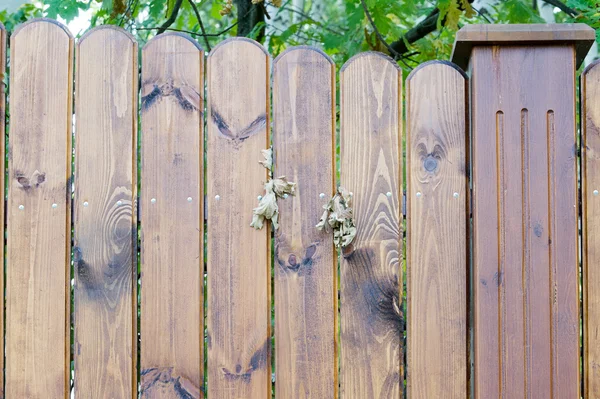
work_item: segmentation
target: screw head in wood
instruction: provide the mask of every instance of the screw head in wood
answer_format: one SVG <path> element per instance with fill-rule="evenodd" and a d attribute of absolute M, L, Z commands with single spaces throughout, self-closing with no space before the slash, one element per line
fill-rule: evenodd
<path fill-rule="evenodd" d="M 325 198 L 325 194 L 324 193 L 320 193 L 319 196 L 322 200 L 323 199 Z"/>
<path fill-rule="evenodd" d="M 52 206 L 53 209 L 57 208 L 58 205 L 55 203 L 53 203 Z"/>
<path fill-rule="evenodd" d="M 459 196 L 458 192 L 454 192 L 453 197 L 455 198 L 459 198 Z"/>
<path fill-rule="evenodd" d="M 594 190 L 593 193 L 594 196 L 598 196 L 599 192 L 598 190 Z"/>
<path fill-rule="evenodd" d="M 149 201 L 153 204 L 156 203 L 156 198 L 153 198 Z"/>
<path fill-rule="evenodd" d="M 117 205 L 120 206 L 123 204 L 122 200 L 118 200 L 120 201 L 117 201 Z"/>
<path fill-rule="evenodd" d="M 20 210 L 24 210 L 24 205 L 19 205 L 18 209 Z"/>
<path fill-rule="evenodd" d="M 257 198 L 259 201 L 262 200 L 263 197 L 260 195 L 258 196 L 257 197 Z"/>
<path fill-rule="evenodd" d="M 188 202 L 192 202 L 192 197 L 188 197 L 187 200 Z"/>
<path fill-rule="evenodd" d="M 83 204 L 84 207 L 87 207 L 89 204 L 86 200 Z"/>
<path fill-rule="evenodd" d="M 221 195 L 215 195 L 215 200 L 219 201 L 221 197 L 219 196 Z"/>
<path fill-rule="evenodd" d="M 417 198 L 419 198 L 423 195 L 422 194 L 421 192 L 417 192 L 416 195 Z"/>
<path fill-rule="evenodd" d="M 391 192 L 387 192 L 386 195 L 387 197 L 391 197 L 392 195 L 392 193 Z"/>

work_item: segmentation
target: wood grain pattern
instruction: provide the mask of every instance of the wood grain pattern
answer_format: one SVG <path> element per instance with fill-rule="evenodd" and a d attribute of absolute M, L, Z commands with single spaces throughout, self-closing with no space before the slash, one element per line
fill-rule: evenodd
<path fill-rule="evenodd" d="M 275 332 L 276 396 L 282 398 L 333 398 L 337 396 L 336 326 L 337 316 L 337 264 L 334 252 L 332 235 L 315 229 L 324 206 L 334 191 L 335 89 L 335 71 L 333 61 L 319 50 L 309 47 L 296 47 L 284 52 L 273 64 L 273 142 L 275 163 L 274 172 L 276 176 L 286 176 L 289 180 L 297 183 L 297 195 L 279 201 L 280 227 L 275 233 Z"/>
<path fill-rule="evenodd" d="M 268 126 L 269 104 L 269 56 L 257 42 L 243 38 L 233 38 L 223 42 L 212 50 L 207 61 L 208 104 L 207 179 L 207 204 L 208 210 L 207 233 L 207 278 L 208 300 L 207 328 L 208 340 L 208 396 L 212 398 L 267 398 L 271 392 L 270 321 L 270 234 L 267 227 L 257 231 L 250 227 L 253 208 L 257 206 L 257 196 L 263 193 L 263 185 L 267 178 L 266 169 L 257 162 L 262 159 L 260 151 L 269 147 Z"/>
<path fill-rule="evenodd" d="M 435 61 L 420 65 L 407 79 L 407 205 L 407 352 L 408 396 L 412 398 L 467 398 L 468 390 L 467 298 L 468 267 L 467 258 L 467 168 L 466 164 L 467 120 L 467 101 L 466 80 L 462 71 L 452 64 Z"/>
<path fill-rule="evenodd" d="M 579 394 L 579 330 L 577 201 L 575 107 L 575 51 L 572 45 L 538 46 L 535 50 L 524 46 L 482 46 L 474 48 L 471 62 L 473 159 L 472 173 L 473 201 L 474 376 L 476 398 L 513 397 L 576 398 Z M 548 84 L 560 80 L 560 85 Z"/>
<path fill-rule="evenodd" d="M 402 195 L 400 156 L 401 136 L 401 72 L 393 62 L 381 54 L 369 52 L 360 54 L 347 62 L 340 74 L 341 110 L 341 164 L 340 181 L 342 186 L 353 193 L 353 205 L 357 234 L 352 246 L 345 251 L 340 271 L 341 307 L 341 324 L 340 393 L 342 398 L 391 398 L 400 397 L 402 384 L 401 368 L 402 350 L 400 341 L 404 323 L 399 294 L 402 281 L 400 266 L 402 254 L 401 247 L 400 207 Z"/>
<path fill-rule="evenodd" d="M 142 166 L 143 188 L 140 199 L 141 239 L 141 398 L 203 398 L 203 257 L 203 143 L 202 126 L 204 87 L 203 71 L 204 52 L 193 39 L 181 34 L 167 33 L 152 39 L 142 50 Z"/>
<path fill-rule="evenodd" d="M 6 362 L 6 396 L 12 398 L 66 398 L 69 391 L 69 289 L 70 205 L 73 38 L 66 28 L 53 20 L 31 20 L 20 26 L 11 37 L 10 111 L 9 184 L 7 223 Z"/>
<path fill-rule="evenodd" d="M 5 160 L 5 136 L 6 96 L 6 85 L 4 84 L 6 75 L 6 68 L 7 34 L 4 26 L 0 21 L 0 110 L 0 156 Z M 0 187 L 5 187 L 5 162 L 0 167 Z M 4 306 L 0 306 L 0 331 L 4 331 Z M 4 373 L 0 373 L 0 397 L 4 398 Z M 3 199 L 0 203 L 0 220 L 5 214 L 5 202 Z M 4 287 L 4 273 L 0 273 L 0 287 Z M 4 353 L 4 339 L 0 339 L 0 353 Z M 0 231 L 1 236 L 5 237 L 5 225 L 3 221 Z M 0 368 L 4 370 L 4 356 L 0 361 Z M 4 262 L 4 249 L 0 255 L 0 262 Z"/>
<path fill-rule="evenodd" d="M 600 117 L 600 64 L 596 62 L 586 69 L 581 78 L 582 92 L 582 109 L 581 113 L 582 129 L 582 149 L 583 183 L 582 187 L 584 240 L 583 264 L 584 268 L 583 289 L 584 307 L 583 312 L 584 328 L 583 332 L 584 342 L 584 397 L 589 398 L 600 397 L 600 336 L 598 332 L 600 328 L 600 271 L 597 267 L 600 263 Z"/>
<path fill-rule="evenodd" d="M 75 340 L 74 344 L 75 374 L 74 386 L 77 397 L 125 398 L 137 396 L 136 368 L 137 339 L 136 282 L 136 242 L 137 238 L 136 179 L 138 53 L 136 41 L 124 30 L 110 26 L 102 26 L 89 32 L 80 39 L 77 46 L 75 160 L 74 233 L 74 267 L 75 271 L 74 312 Z"/>

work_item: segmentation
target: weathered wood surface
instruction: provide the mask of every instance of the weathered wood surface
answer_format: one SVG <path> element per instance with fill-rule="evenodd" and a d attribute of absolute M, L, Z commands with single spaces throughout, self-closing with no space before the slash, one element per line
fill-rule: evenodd
<path fill-rule="evenodd" d="M 6 75 L 6 55 L 7 33 L 4 26 L 0 21 L 0 133 L 5 133 L 5 128 L 6 104 L 5 100 L 6 92 L 6 85 L 4 84 Z M 5 134 L 0 134 L 0 155 L 4 160 L 5 152 Z M 5 173 L 4 162 L 0 168 L 0 187 L 5 187 Z M 0 306 L 0 331 L 4 331 L 4 306 Z M 0 373 L 0 397 L 4 397 L 4 373 Z M 3 199 L 0 203 L 0 215 L 5 215 L 5 202 Z M 0 236 L 5 237 L 5 227 L 3 222 L 0 228 Z M 0 287 L 4 287 L 4 273 L 0 273 Z M 0 353 L 4 353 L 4 339 L 0 339 Z M 4 355 L 0 361 L 0 368 L 4 369 Z M 4 250 L 0 255 L 0 262 L 4 263 Z"/>
<path fill-rule="evenodd" d="M 582 129 L 583 214 L 584 240 L 583 264 L 584 268 L 583 287 L 584 308 L 583 312 L 584 328 L 583 332 L 584 342 L 583 363 L 585 398 L 600 398 L 600 271 L 598 267 L 600 263 L 600 116 L 600 64 L 596 62 L 588 67 L 581 78 L 582 88 L 582 111 L 581 115 Z"/>
<path fill-rule="evenodd" d="M 263 194 L 263 186 L 267 178 L 266 169 L 257 162 L 263 158 L 260 151 L 269 147 L 268 126 L 269 104 L 269 56 L 257 42 L 243 38 L 234 38 L 223 42 L 212 50 L 207 61 L 207 119 L 208 148 L 207 157 L 207 278 L 208 300 L 207 320 L 208 372 L 208 396 L 212 398 L 266 398 L 271 391 L 270 328 L 270 236 L 267 226 L 259 231 L 251 229 L 252 209 L 258 205 L 257 196 Z"/>
<path fill-rule="evenodd" d="M 65 27 L 52 20 L 33 20 L 18 27 L 11 37 L 10 111 L 9 188 L 7 219 L 6 314 L 6 396 L 12 398 L 67 398 L 69 387 L 69 292 L 71 137 L 73 51 L 73 38 Z"/>
<path fill-rule="evenodd" d="M 141 394 L 143 398 L 203 398 L 203 268 L 203 202 L 203 112 L 204 82 L 203 78 L 204 52 L 195 41 L 184 35 L 176 33 L 167 33 L 156 37 L 145 46 L 142 52 L 141 123 L 143 130 L 141 146 L 143 186 L 140 199 L 141 237 Z"/>
<path fill-rule="evenodd" d="M 567 45 L 539 47 L 533 53 L 529 47 L 501 47 L 483 46 L 474 48 L 471 63 L 472 75 L 473 197 L 474 377 L 475 398 L 514 397 L 579 398 L 579 318 L 577 229 L 578 223 L 576 165 L 577 160 L 574 112 L 575 102 L 575 49 Z M 548 84 L 561 80 L 561 85 Z"/>
<path fill-rule="evenodd" d="M 344 251 L 340 275 L 341 303 L 341 324 L 340 393 L 343 398 L 392 398 L 401 396 L 403 378 L 401 372 L 402 357 L 401 338 L 404 321 L 399 294 L 401 289 L 401 220 L 400 209 L 402 194 L 400 155 L 401 151 L 401 72 L 394 62 L 381 54 L 369 52 L 358 55 L 347 62 L 340 74 L 341 140 L 341 185 L 353 194 L 353 205 L 357 234 L 352 246 Z"/>
<path fill-rule="evenodd" d="M 332 60 L 319 50 L 309 47 L 297 47 L 286 51 L 275 61 L 273 71 L 273 145 L 275 157 L 274 175 L 286 177 L 297 184 L 297 195 L 279 201 L 280 227 L 275 233 L 275 332 L 276 396 L 283 398 L 335 398 L 337 391 L 336 327 L 337 313 L 337 266 L 331 233 L 319 232 L 315 227 L 323 211 L 322 207 L 329 199 L 334 191 L 335 89 L 335 68 Z"/>
<path fill-rule="evenodd" d="M 77 47 L 75 158 L 74 231 L 74 329 L 75 389 L 77 397 L 98 396 L 108 398 L 137 397 L 136 365 L 137 341 L 136 282 L 137 278 L 136 261 L 136 177 L 138 54 L 136 41 L 125 31 L 111 26 L 104 26 L 90 31 L 79 40 Z"/>
<path fill-rule="evenodd" d="M 467 231 L 467 167 L 466 163 L 467 123 L 467 88 L 465 74 L 452 64 L 435 61 L 422 65 L 412 72 L 406 81 L 407 99 L 407 294 L 408 299 L 407 350 L 408 397 L 413 398 L 466 398 L 469 392 L 467 374 L 468 360 L 467 327 L 468 273 L 467 254 L 468 250 Z"/>

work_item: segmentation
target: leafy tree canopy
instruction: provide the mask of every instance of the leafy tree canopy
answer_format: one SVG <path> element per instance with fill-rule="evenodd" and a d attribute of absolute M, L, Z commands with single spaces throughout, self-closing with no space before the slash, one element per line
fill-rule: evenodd
<path fill-rule="evenodd" d="M 315 45 L 324 49 L 339 65 L 358 52 L 371 49 L 384 52 L 395 58 L 404 70 L 408 71 L 420 63 L 432 59 L 449 59 L 456 30 L 467 23 L 542 23 L 552 19 L 556 22 L 584 22 L 600 32 L 600 0 L 269 0 L 87 0 L 48 0 L 38 1 L 8 0 L 13 6 L 3 11 L 0 5 L 0 19 L 10 32 L 16 25 L 35 17 L 46 17 L 58 19 L 72 26 L 76 21 L 81 30 L 72 33 L 78 35 L 89 29 L 102 24 L 112 24 L 122 26 L 136 36 L 141 44 L 158 33 L 168 30 L 184 31 L 195 37 L 207 51 L 225 38 L 235 35 L 247 36 L 262 42 L 272 55 L 276 56 L 287 47 L 295 45 Z"/>

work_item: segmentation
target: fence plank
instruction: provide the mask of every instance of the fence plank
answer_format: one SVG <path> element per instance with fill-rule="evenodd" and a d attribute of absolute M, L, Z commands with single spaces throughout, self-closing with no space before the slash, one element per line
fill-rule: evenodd
<path fill-rule="evenodd" d="M 135 364 L 137 350 L 136 327 L 137 313 L 134 305 L 137 301 L 136 288 L 135 252 L 136 240 L 136 150 L 138 52 L 135 40 L 121 28 L 103 26 L 89 32 L 79 40 L 77 47 L 75 159 L 74 244 L 75 289 L 74 293 L 75 361 L 75 388 L 77 396 L 90 396 L 101 392 L 103 397 L 127 398 L 137 395 Z"/>
<path fill-rule="evenodd" d="M 349 60 L 342 69 L 340 77 L 341 107 L 341 185 L 353 193 L 354 215 L 357 231 L 353 247 L 344 252 L 340 275 L 341 303 L 341 363 L 340 367 L 341 395 L 347 398 L 386 398 L 399 397 L 401 393 L 401 336 L 404 322 L 399 295 L 401 287 L 400 207 L 402 195 L 400 156 L 401 152 L 401 71 L 391 60 L 378 53 L 367 52 Z"/>
<path fill-rule="evenodd" d="M 466 79 L 462 71 L 452 64 L 435 61 L 420 66 L 407 79 L 407 190 L 407 294 L 408 302 L 407 345 L 408 395 L 412 398 L 464 398 L 468 397 L 467 294 L 467 177 L 466 173 L 467 109 Z"/>
<path fill-rule="evenodd" d="M 4 26 L 0 21 L 0 136 L 0 156 L 5 160 L 5 117 L 6 104 L 5 102 L 6 90 L 5 80 L 6 76 L 5 72 L 6 64 L 6 31 Z M 5 164 L 4 161 L 0 167 L 0 187 L 5 187 Z M 4 331 L 4 306 L 0 306 L 0 331 Z M 4 397 L 4 373 L 0 373 L 0 397 Z M 5 203 L 3 199 L 0 203 L 0 219 L 5 213 Z M 4 287 L 4 273 L 0 273 L 0 287 Z M 0 339 L 0 353 L 4 353 L 4 339 Z M 0 236 L 4 237 L 4 222 L 0 228 Z M 4 249 L 0 255 L 0 262 L 4 263 Z M 0 368 L 4 370 L 4 356 L 0 361 Z"/>
<path fill-rule="evenodd" d="M 11 76 L 9 186 L 7 230 L 6 359 L 6 396 L 16 398 L 67 397 L 69 377 L 69 304 L 70 188 L 73 38 L 65 27 L 52 20 L 33 20 L 18 27 L 11 37 Z"/>
<path fill-rule="evenodd" d="M 266 170 L 257 162 L 262 158 L 260 151 L 268 147 L 269 84 L 268 80 L 269 56 L 257 42 L 242 38 L 235 38 L 223 42 L 212 50 L 207 61 L 208 102 L 207 201 L 208 213 L 207 266 L 208 312 L 207 318 L 208 350 L 208 397 L 231 398 L 266 398 L 270 393 L 271 362 L 270 357 L 270 235 L 267 227 L 257 232 L 249 226 L 252 219 L 252 209 L 257 206 L 257 196 L 263 193 L 262 187 L 267 177 Z"/>
<path fill-rule="evenodd" d="M 583 333 L 584 341 L 584 398 L 595 398 L 600 396 L 600 336 L 597 332 L 600 328 L 600 269 L 596 266 L 600 265 L 600 196 L 599 192 L 600 188 L 600 63 L 596 62 L 588 67 L 583 74 L 581 79 L 582 87 L 582 109 L 581 113 L 582 129 L 583 197 L 584 247 L 583 259 L 584 273 L 583 283 L 584 313 L 584 329 Z"/>
<path fill-rule="evenodd" d="M 273 71 L 273 142 L 275 158 L 274 175 L 283 175 L 297 184 L 298 195 L 279 202 L 280 226 L 275 235 L 275 294 L 276 396 L 283 398 L 335 398 L 337 390 L 336 341 L 335 337 L 337 313 L 337 271 L 331 234 L 318 231 L 315 227 L 323 210 L 322 205 L 328 201 L 334 188 L 334 179 L 335 91 L 335 71 L 333 61 L 318 49 L 307 47 L 297 47 L 287 51 L 275 61 Z"/>
<path fill-rule="evenodd" d="M 182 34 L 168 33 L 155 37 L 142 50 L 142 165 L 143 187 L 140 206 L 141 229 L 141 398 L 177 397 L 196 398 L 203 397 L 203 275 L 203 158 L 202 121 L 204 92 L 203 71 L 204 52 L 195 41 Z"/>
<path fill-rule="evenodd" d="M 550 398 L 571 398 L 580 396 L 579 371 L 579 320 L 577 220 L 576 136 L 574 114 L 575 82 L 573 76 L 574 66 L 573 46 L 552 45 L 532 54 L 529 47 L 509 47 L 477 46 L 472 51 L 472 163 L 473 211 L 474 385 L 476 398 L 531 396 Z M 547 84 L 558 80 L 564 82 L 559 85 Z M 552 65 L 541 70 L 538 65 Z"/>

